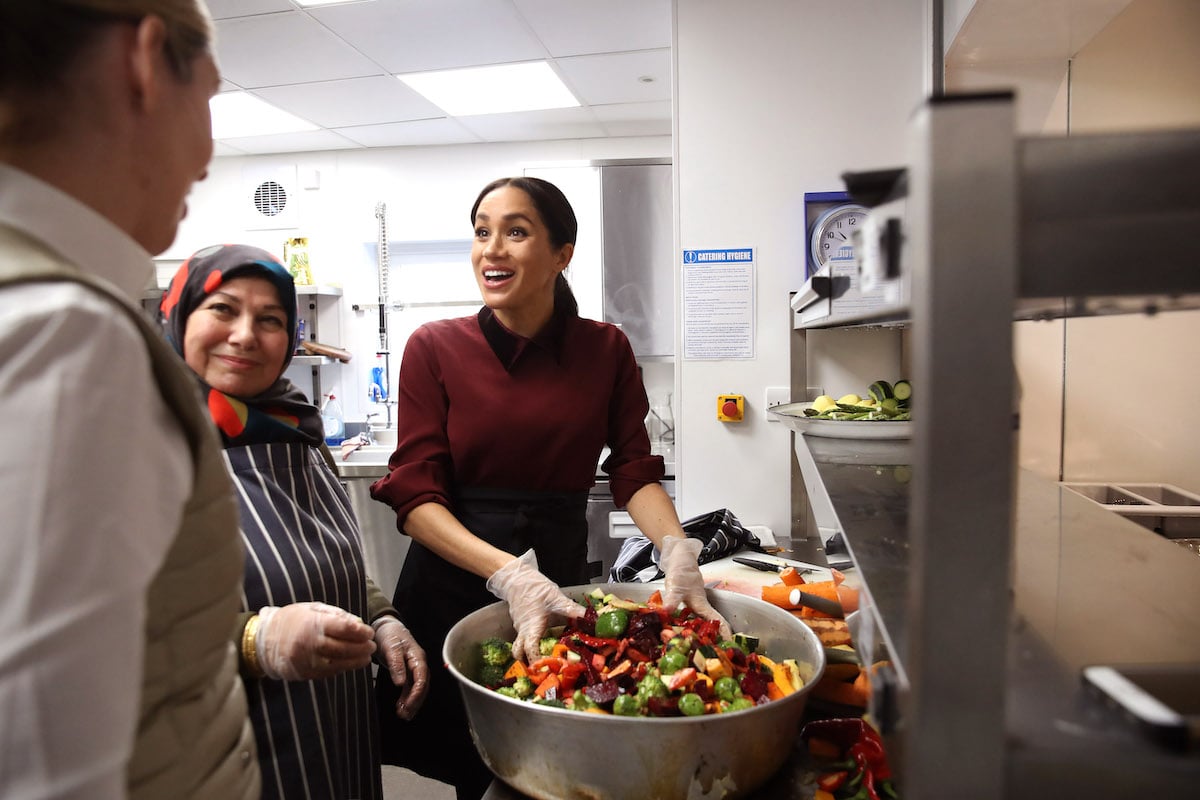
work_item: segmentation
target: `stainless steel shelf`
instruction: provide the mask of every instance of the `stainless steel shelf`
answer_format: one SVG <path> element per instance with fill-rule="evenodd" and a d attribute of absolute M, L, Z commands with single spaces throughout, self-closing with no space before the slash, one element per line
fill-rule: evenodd
<path fill-rule="evenodd" d="M 1021 472 L 1016 499 L 1011 622 L 996 633 L 1008 639 L 1008 659 L 1004 671 L 1007 797 L 1052 797 L 1127 798 L 1135 787 L 1162 797 L 1185 796 L 1200 779 L 1200 758 L 1164 751 L 1123 724 L 1083 692 L 1078 670 L 1087 663 L 1188 663 L 1200 655 L 1200 619 L 1191 611 L 1200 606 L 1200 560 L 1166 539 L 1103 508 L 1064 485 Z M 913 443 L 830 439 L 796 435 L 794 446 L 809 489 L 833 510 L 833 524 L 843 535 L 862 582 L 861 602 L 876 628 L 876 637 L 896 667 L 901 691 L 909 690 L 906 665 L 912 660 L 909 609 L 911 562 L 908 515 Z M 969 606 L 978 599 L 970 596 L 938 597 L 944 607 Z M 974 519 L 962 519 L 957 536 L 968 544 L 975 535 Z M 981 632 L 965 631 L 958 650 L 969 648 Z M 959 655 L 953 651 L 939 656 L 953 662 Z M 892 713 L 875 708 L 876 719 Z"/>
<path fill-rule="evenodd" d="M 859 442 L 832 442 L 797 436 L 795 461 L 808 496 L 793 489 L 794 516 L 829 514 L 862 573 L 869 632 L 896 661 L 896 708 L 883 708 L 906 798 L 1128 797 L 1136 774 L 1157 796 L 1182 796 L 1195 787 L 1200 759 L 1165 756 L 1081 699 L 1078 669 L 1087 662 L 1195 660 L 1200 652 L 1200 563 L 1179 546 L 1051 482 L 1016 474 L 1012 320 L 1200 308 L 1200 131 L 1031 139 L 1016 138 L 1012 96 L 935 97 L 913 117 L 905 195 L 872 211 L 903 219 L 898 292 L 911 323 L 914 437 L 908 454 L 913 483 L 898 483 L 888 469 L 897 459 Z M 792 389 L 807 387 L 805 329 L 887 321 L 898 313 L 895 304 L 830 325 L 794 315 Z"/>

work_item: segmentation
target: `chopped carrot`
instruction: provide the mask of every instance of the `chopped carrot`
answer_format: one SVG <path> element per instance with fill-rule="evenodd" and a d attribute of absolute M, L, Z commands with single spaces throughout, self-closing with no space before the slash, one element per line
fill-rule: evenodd
<path fill-rule="evenodd" d="M 655 590 L 647 600 L 647 606 L 652 607 L 662 607 L 662 598 L 660 590 Z"/>
<path fill-rule="evenodd" d="M 827 582 L 809 583 L 802 588 L 804 592 L 815 596 L 831 600 L 835 602 L 840 602 L 838 595 L 838 587 L 831 581 Z M 802 610 L 802 617 L 821 618 L 831 618 L 832 615 L 827 614 L 805 606 Z"/>
<path fill-rule="evenodd" d="M 838 585 L 841 585 L 846 579 L 844 574 L 838 570 L 830 568 L 833 582 Z"/>
<path fill-rule="evenodd" d="M 791 603 L 791 594 L 794 587 L 785 583 L 764 585 L 761 589 L 761 599 L 773 605 L 786 609 L 790 609 L 799 608 L 798 604 Z"/>
<path fill-rule="evenodd" d="M 781 699 L 786 696 L 776 683 L 773 681 L 767 684 L 767 698 L 773 701 Z"/>
<path fill-rule="evenodd" d="M 855 688 L 854 684 L 822 676 L 821 680 L 812 688 L 812 697 L 848 706 L 866 708 L 865 697 Z"/>
<path fill-rule="evenodd" d="M 794 567 L 786 567 L 780 574 L 780 579 L 785 585 L 792 586 L 800 585 L 805 583 L 802 573 Z"/>
<path fill-rule="evenodd" d="M 551 674 L 538 684 L 535 690 L 535 695 L 539 697 L 544 697 L 553 689 L 557 689 L 560 684 L 559 676 Z"/>
<path fill-rule="evenodd" d="M 841 746 L 829 740 L 823 739 L 815 736 L 807 737 L 807 745 L 810 755 L 816 758 L 821 758 L 838 759 L 842 757 L 842 750 Z"/>
<path fill-rule="evenodd" d="M 551 655 L 553 657 L 566 659 L 566 655 L 570 650 L 563 642 L 558 642 L 553 647 Z"/>
<path fill-rule="evenodd" d="M 520 660 L 515 660 L 506 671 L 504 675 L 505 680 L 526 676 L 527 672 L 525 665 Z"/>
<path fill-rule="evenodd" d="M 864 707 L 868 705 L 871 692 L 870 683 L 870 670 L 861 670 L 858 675 L 854 680 L 852 685 L 862 698 L 862 704 Z"/>
<path fill-rule="evenodd" d="M 837 585 L 837 595 L 844 612 L 848 614 L 858 610 L 859 606 L 859 594 L 857 590 L 852 587 L 841 585 Z"/>
<path fill-rule="evenodd" d="M 815 790 L 813 800 L 835 800 L 835 795 L 828 791 L 821 789 Z"/>

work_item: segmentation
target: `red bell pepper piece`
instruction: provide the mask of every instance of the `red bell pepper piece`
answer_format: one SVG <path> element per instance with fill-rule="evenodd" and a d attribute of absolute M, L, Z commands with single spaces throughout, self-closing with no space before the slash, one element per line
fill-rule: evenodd
<path fill-rule="evenodd" d="M 849 776 L 849 772 L 845 770 L 840 770 L 835 772 L 825 773 L 819 776 L 817 780 L 818 788 L 830 792 L 834 792 L 843 786 L 846 782 Z"/>

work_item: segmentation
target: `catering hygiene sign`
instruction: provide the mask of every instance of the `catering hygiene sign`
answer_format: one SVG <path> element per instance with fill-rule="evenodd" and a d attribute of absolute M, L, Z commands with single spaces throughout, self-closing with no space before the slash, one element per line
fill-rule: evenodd
<path fill-rule="evenodd" d="M 755 338 L 755 257 L 753 248 L 730 248 L 723 249 L 684 250 L 682 261 L 683 353 L 684 359 L 754 359 Z"/>

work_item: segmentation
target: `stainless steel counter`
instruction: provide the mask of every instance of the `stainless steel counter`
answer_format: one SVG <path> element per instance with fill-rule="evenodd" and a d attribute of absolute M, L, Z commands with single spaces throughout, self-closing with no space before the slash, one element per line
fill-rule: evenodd
<path fill-rule="evenodd" d="M 1097 663 L 1183 663 L 1200 661 L 1200 559 L 1180 546 L 1051 481 L 1023 472 L 1018 479 L 1012 584 L 1013 610 L 1009 635 L 1005 719 L 991 720 L 1006 731 L 1008 797 L 1058 797 L 1123 798 L 1148 794 L 1164 797 L 1190 796 L 1200 780 L 1200 754 L 1176 755 L 1143 738 L 1083 691 L 1080 668 Z M 862 577 L 864 604 L 873 607 L 878 636 L 898 668 L 903 702 L 904 665 L 922 654 L 910 654 L 908 501 L 910 446 L 908 442 L 872 442 L 797 436 L 796 452 L 809 492 L 822 492 L 833 515 L 832 523 L 842 534 Z M 972 597 L 945 597 L 946 606 L 972 603 Z M 972 520 L 963 518 L 961 536 L 972 537 Z M 892 736 L 896 749 L 921 745 Z M 946 702 L 971 702 L 968 698 L 946 698 Z M 971 648 L 969 635 L 961 647 Z"/>

